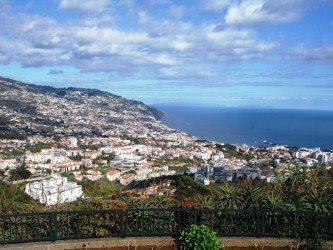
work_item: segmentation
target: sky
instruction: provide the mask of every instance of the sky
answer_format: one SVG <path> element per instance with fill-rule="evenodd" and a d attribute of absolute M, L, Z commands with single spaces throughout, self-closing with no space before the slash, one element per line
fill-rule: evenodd
<path fill-rule="evenodd" d="M 12 78 L 23 82 L 58 87 L 78 87 L 99 89 L 149 104 L 172 104 L 241 107 L 265 107 L 299 109 L 314 109 L 333 110 L 333 0 L 158 0 L 0 0 L 0 76 Z"/>

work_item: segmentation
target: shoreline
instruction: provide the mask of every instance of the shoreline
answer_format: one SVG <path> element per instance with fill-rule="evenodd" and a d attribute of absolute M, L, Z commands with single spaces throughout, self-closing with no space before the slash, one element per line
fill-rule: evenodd
<path fill-rule="evenodd" d="M 245 145 L 255 147 L 265 147 L 271 143 L 278 145 L 286 145 L 293 148 L 319 148 L 329 152 L 333 150 L 333 133 L 330 128 L 333 127 L 333 111 L 323 111 L 303 110 L 294 110 L 251 108 L 208 107 L 186 106 L 155 106 L 169 115 L 159 120 L 164 124 L 170 128 L 192 135 L 201 139 L 223 143 L 237 145 Z"/>

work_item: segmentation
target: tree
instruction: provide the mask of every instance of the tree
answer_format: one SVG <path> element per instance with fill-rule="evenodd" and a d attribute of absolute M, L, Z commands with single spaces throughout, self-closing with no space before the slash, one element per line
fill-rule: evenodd
<path fill-rule="evenodd" d="M 230 184 L 227 182 L 225 182 L 221 187 L 221 196 L 219 200 L 220 205 L 222 208 L 226 208 L 239 209 L 243 208 L 244 200 L 242 195 L 239 189 L 232 184 Z"/>
<path fill-rule="evenodd" d="M 193 197 L 196 195 L 207 195 L 211 194 L 211 192 L 208 188 L 201 184 L 196 182 L 189 176 L 182 176 L 182 177 L 175 181 L 174 184 L 177 189 L 176 194 L 179 197 Z"/>
<path fill-rule="evenodd" d="M 25 166 L 21 166 L 13 170 L 11 170 L 11 175 L 10 179 L 11 181 L 15 180 L 26 179 L 31 178 L 29 177 L 33 174 L 28 170 L 27 170 Z"/>
<path fill-rule="evenodd" d="M 248 209 L 257 209 L 261 206 L 263 194 L 262 196 L 262 189 L 259 187 L 254 186 L 251 184 L 246 184 L 246 185 L 242 194 L 244 199 L 245 203 L 244 207 Z"/>

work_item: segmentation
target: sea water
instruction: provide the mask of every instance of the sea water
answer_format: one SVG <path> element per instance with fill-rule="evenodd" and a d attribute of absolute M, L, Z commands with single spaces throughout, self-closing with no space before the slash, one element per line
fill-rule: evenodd
<path fill-rule="evenodd" d="M 170 127 L 183 131 L 195 136 L 205 139 L 234 144 L 246 144 L 256 146 L 263 146 L 262 141 L 269 141 L 292 146 L 305 147 L 319 147 L 322 149 L 333 149 L 333 111 L 303 110 L 248 108 L 203 107 L 163 106 L 157 106 L 155 107 L 167 113 L 166 117 L 162 119 L 162 122 Z"/>

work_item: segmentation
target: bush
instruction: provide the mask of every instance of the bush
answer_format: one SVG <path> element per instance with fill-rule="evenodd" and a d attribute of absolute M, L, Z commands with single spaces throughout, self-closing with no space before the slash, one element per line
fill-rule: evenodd
<path fill-rule="evenodd" d="M 204 225 L 194 225 L 194 224 L 189 226 L 184 230 L 182 231 L 180 236 L 178 240 L 178 246 L 180 250 L 218 250 L 220 244 L 218 240 L 217 241 L 216 233 L 211 230 L 211 229 Z"/>

